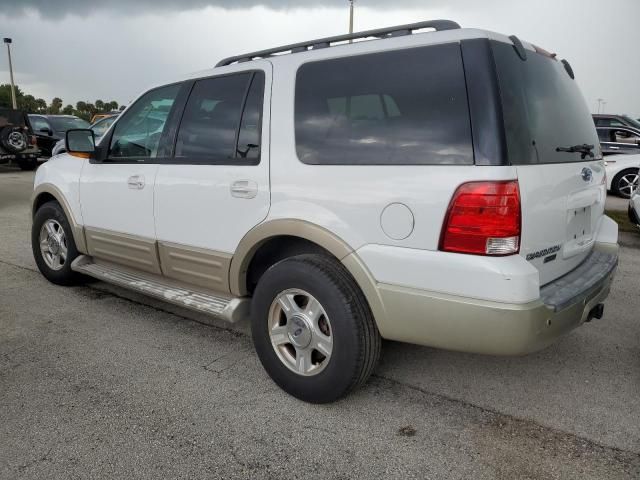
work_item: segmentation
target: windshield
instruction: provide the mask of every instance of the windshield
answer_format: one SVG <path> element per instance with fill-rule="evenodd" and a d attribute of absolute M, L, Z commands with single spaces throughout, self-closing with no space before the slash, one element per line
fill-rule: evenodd
<path fill-rule="evenodd" d="M 84 129 L 89 128 L 90 124 L 84 120 L 77 117 L 49 117 L 49 120 L 53 127 L 55 131 L 65 132 L 71 129 Z"/>
<path fill-rule="evenodd" d="M 633 126 L 635 128 L 640 129 L 640 122 L 626 115 L 622 115 L 623 118 L 627 121 L 629 125 Z"/>
<path fill-rule="evenodd" d="M 595 158 L 601 158 L 601 151 L 597 134 L 591 114 L 575 80 L 570 77 L 562 63 L 548 56 L 527 50 L 527 57 L 525 61 L 521 60 L 512 45 L 495 41 L 492 44 L 500 87 L 509 160 L 513 164 L 528 164 L 561 163 L 592 160 L 581 146 L 577 151 L 571 148 L 579 146 L 592 145 Z"/>

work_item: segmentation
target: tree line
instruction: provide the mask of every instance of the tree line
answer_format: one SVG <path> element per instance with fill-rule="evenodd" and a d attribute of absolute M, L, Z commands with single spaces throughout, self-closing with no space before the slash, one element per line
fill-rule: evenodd
<path fill-rule="evenodd" d="M 36 98 L 32 95 L 26 94 L 16 84 L 15 88 L 17 108 L 28 113 L 74 115 L 84 119 L 90 121 L 93 115 L 101 113 L 108 113 L 115 110 L 123 111 L 126 105 L 120 105 L 114 100 L 106 102 L 99 99 L 92 103 L 91 102 L 79 101 L 74 105 L 69 104 L 65 105 L 62 99 L 58 97 L 53 98 L 49 105 L 43 98 Z M 12 108 L 11 88 L 10 84 L 0 84 L 0 108 Z"/>

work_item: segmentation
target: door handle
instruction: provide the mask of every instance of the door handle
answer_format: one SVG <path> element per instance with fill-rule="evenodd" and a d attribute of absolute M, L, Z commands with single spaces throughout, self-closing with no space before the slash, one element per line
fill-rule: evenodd
<path fill-rule="evenodd" d="M 132 189 L 143 189 L 145 185 L 145 180 L 144 176 L 140 175 L 133 175 L 128 178 L 127 183 L 129 188 Z"/>
<path fill-rule="evenodd" d="M 618 150 L 621 148 L 617 146 L 609 146 L 609 148 L 614 150 Z"/>
<path fill-rule="evenodd" d="M 255 198 L 258 192 L 258 187 L 257 183 L 252 181 L 246 180 L 240 180 L 232 183 L 230 189 L 232 197 L 249 199 Z"/>

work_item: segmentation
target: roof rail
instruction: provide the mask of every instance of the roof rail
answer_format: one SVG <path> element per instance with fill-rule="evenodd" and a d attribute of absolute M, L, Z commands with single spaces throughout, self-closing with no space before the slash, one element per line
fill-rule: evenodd
<path fill-rule="evenodd" d="M 460 25 L 450 20 L 434 20 L 432 21 L 426 21 L 410 24 L 402 25 L 347 34 L 313 40 L 288 45 L 225 58 L 216 64 L 216 67 L 225 66 L 234 63 L 240 63 L 252 60 L 256 58 L 264 58 L 283 53 L 296 53 L 303 52 L 313 49 L 317 49 L 330 47 L 332 43 L 349 41 L 371 37 L 376 37 L 380 39 L 413 34 L 413 30 L 417 30 L 430 28 L 436 31 L 459 29 Z"/>

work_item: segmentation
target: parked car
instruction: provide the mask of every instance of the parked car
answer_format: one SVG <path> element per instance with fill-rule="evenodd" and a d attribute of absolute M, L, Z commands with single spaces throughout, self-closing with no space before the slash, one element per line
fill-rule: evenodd
<path fill-rule="evenodd" d="M 89 127 L 89 123 L 78 117 L 71 115 L 51 115 L 29 114 L 29 118 L 31 122 L 34 132 L 37 138 L 37 143 L 43 157 L 47 158 L 51 157 L 53 148 L 59 140 L 64 139 L 66 131 L 70 129 L 83 129 Z"/>
<path fill-rule="evenodd" d="M 640 188 L 636 187 L 632 195 L 629 203 L 628 212 L 629 218 L 632 223 L 636 225 L 640 228 Z"/>
<path fill-rule="evenodd" d="M 584 322 L 601 317 L 617 263 L 618 225 L 604 214 L 605 167 L 595 127 L 569 63 L 515 37 L 471 29 L 443 20 L 338 36 L 227 58 L 210 70 L 180 78 L 142 93 L 95 146 L 91 129 L 68 132 L 67 151 L 39 168 L 34 183 L 32 245 L 37 268 L 52 282 L 68 286 L 89 275 L 233 322 L 250 316 L 253 341 L 261 362 L 274 381 L 290 394 L 309 402 L 331 402 L 366 381 L 378 361 L 382 338 L 447 349 L 496 355 L 517 355 L 539 350 Z M 371 41 L 346 43 L 363 37 Z"/>
<path fill-rule="evenodd" d="M 592 114 L 596 127 L 630 127 L 636 129 L 640 129 L 640 121 L 633 118 L 627 115 L 601 114 Z"/>
<path fill-rule="evenodd" d="M 9 163 L 16 163 L 23 170 L 34 170 L 38 164 L 37 160 L 40 152 L 35 144 L 35 138 L 26 113 L 19 110 L 0 108 L 0 164 Z"/>
<path fill-rule="evenodd" d="M 89 128 L 93 131 L 97 142 L 102 137 L 115 121 L 119 114 L 113 114 L 115 115 L 103 116 L 90 126 Z M 53 156 L 66 152 L 65 139 L 63 138 L 56 143 L 51 152 L 51 156 Z"/>
<path fill-rule="evenodd" d="M 102 113 L 94 114 L 91 118 L 91 125 L 96 124 L 99 120 L 113 116 L 115 116 L 119 115 L 120 111 L 116 110 L 113 110 L 107 113 Z"/>
<path fill-rule="evenodd" d="M 602 150 L 604 155 L 621 154 L 636 154 L 640 153 L 640 131 L 631 127 L 597 127 L 598 135 Z"/>
<path fill-rule="evenodd" d="M 607 183 L 607 189 L 614 194 L 624 198 L 630 198 L 633 191 L 638 187 L 640 164 L 640 154 L 634 155 L 611 155 L 606 157 L 605 163 Z"/>

